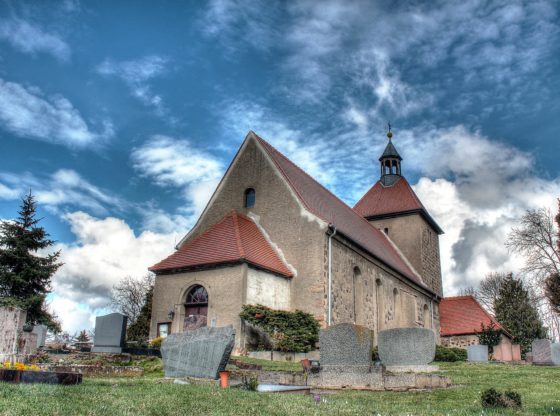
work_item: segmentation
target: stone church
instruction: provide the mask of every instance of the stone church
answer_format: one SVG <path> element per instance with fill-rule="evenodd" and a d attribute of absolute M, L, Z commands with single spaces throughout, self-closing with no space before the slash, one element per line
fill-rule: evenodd
<path fill-rule="evenodd" d="M 206 325 L 217 326 L 233 325 L 236 331 L 236 349 L 241 352 L 248 346 L 239 315 L 243 304 L 260 304 L 276 309 L 305 311 L 314 315 L 323 326 L 347 322 L 367 326 L 375 331 L 398 327 L 431 327 L 439 338 L 439 303 L 443 294 L 439 249 L 439 235 L 443 232 L 422 204 L 402 174 L 402 159 L 391 140 L 392 132 L 388 133 L 389 142 L 380 158 L 380 178 L 353 208 L 346 204 L 255 133 L 249 132 L 196 224 L 178 244 L 174 253 L 149 269 L 156 274 L 150 334 L 151 338 Z"/>

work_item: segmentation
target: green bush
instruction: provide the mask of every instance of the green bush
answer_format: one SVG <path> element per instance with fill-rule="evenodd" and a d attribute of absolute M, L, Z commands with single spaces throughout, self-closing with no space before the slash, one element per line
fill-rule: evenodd
<path fill-rule="evenodd" d="M 451 348 L 440 346 L 436 346 L 435 361 L 444 362 L 448 362 L 467 361 L 467 351 L 463 349 L 451 347 Z"/>
<path fill-rule="evenodd" d="M 482 407 L 487 408 L 521 408 L 522 404 L 521 395 L 514 391 L 507 391 L 503 393 L 493 388 L 489 388 L 491 389 L 484 390 L 481 395 L 481 401 Z"/>
<path fill-rule="evenodd" d="M 278 310 L 274 310 L 262 305 L 244 305 L 240 317 L 251 324 L 259 327 L 270 336 L 274 343 L 275 349 L 285 352 L 307 352 L 315 348 L 315 344 L 318 342 L 319 324 L 317 320 L 310 314 L 297 310 L 293 312 Z"/>

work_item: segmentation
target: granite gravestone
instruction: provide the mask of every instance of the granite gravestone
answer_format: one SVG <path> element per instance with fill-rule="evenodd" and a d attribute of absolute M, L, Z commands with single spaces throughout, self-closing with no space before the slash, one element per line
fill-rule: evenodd
<path fill-rule="evenodd" d="M 467 362 L 488 362 L 488 345 L 471 345 L 467 347 Z"/>
<path fill-rule="evenodd" d="M 23 333 L 23 327 L 26 320 L 26 311 L 13 307 L 0 307 L 0 363 L 7 361 L 11 362 L 16 360 L 17 354 L 20 354 L 19 347 L 20 338 Z"/>
<path fill-rule="evenodd" d="M 96 317 L 95 333 L 94 338 L 94 345 L 91 352 L 112 353 L 121 353 L 122 349 L 125 345 L 125 340 L 127 321 L 127 317 L 119 313 L 113 313 L 108 315 Z"/>
<path fill-rule="evenodd" d="M 397 328 L 380 331 L 378 337 L 378 350 L 379 356 L 383 364 L 387 366 L 423 366 L 427 365 L 434 360 L 436 344 L 435 341 L 435 335 L 432 330 L 424 328 Z"/>
<path fill-rule="evenodd" d="M 371 330 L 365 327 L 346 323 L 341 323 L 322 330 L 320 332 L 320 362 L 322 371 L 338 371 L 369 372 L 371 368 L 372 360 L 373 334 Z"/>
<path fill-rule="evenodd" d="M 195 330 L 182 333 L 173 333 L 168 335 L 162 343 L 161 350 L 165 376 L 174 378 L 191 377 L 217 379 L 220 371 L 224 371 L 234 346 L 235 332 L 232 326 L 226 327 L 203 327 Z"/>
<path fill-rule="evenodd" d="M 48 329 L 46 325 L 35 325 L 33 328 L 32 332 L 37 335 L 37 348 L 41 348 L 45 346 L 47 332 L 47 328 Z"/>
<path fill-rule="evenodd" d="M 537 339 L 532 342 L 532 356 L 533 364 L 542 365 L 552 365 L 552 354 L 551 341 L 547 339 Z"/>

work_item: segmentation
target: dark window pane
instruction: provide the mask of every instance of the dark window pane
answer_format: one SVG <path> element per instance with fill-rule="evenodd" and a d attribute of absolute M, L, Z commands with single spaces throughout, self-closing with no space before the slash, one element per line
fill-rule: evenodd
<path fill-rule="evenodd" d="M 253 207 L 255 203 L 256 199 L 256 194 L 254 189 L 250 188 L 245 191 L 245 207 L 248 208 Z"/>

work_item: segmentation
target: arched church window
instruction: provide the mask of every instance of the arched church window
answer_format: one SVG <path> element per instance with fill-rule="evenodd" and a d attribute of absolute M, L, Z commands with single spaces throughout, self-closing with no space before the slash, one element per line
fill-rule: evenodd
<path fill-rule="evenodd" d="M 192 286 L 187 293 L 185 303 L 185 315 L 184 330 L 187 331 L 196 329 L 207 325 L 208 305 L 208 294 L 205 288 L 200 285 Z"/>
<path fill-rule="evenodd" d="M 253 188 L 249 188 L 245 190 L 244 197 L 244 206 L 247 208 L 253 207 L 255 205 L 256 199 L 256 194 L 254 189 Z"/>
<path fill-rule="evenodd" d="M 426 304 L 423 307 L 423 324 L 424 328 L 430 328 L 431 326 L 431 322 L 429 308 Z"/>

